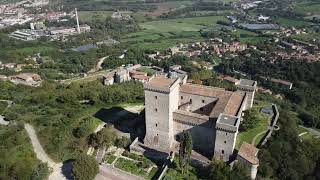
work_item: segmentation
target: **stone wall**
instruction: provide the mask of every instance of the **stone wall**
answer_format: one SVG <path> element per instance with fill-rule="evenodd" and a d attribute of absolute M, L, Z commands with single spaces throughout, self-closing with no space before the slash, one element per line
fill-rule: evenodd
<path fill-rule="evenodd" d="M 219 99 L 215 97 L 209 97 L 197 95 L 189 94 L 180 92 L 180 101 L 179 105 L 186 104 L 184 103 L 189 103 L 189 109 L 186 109 L 192 112 L 209 115 L 212 110 L 214 103 L 215 102 Z"/>
<path fill-rule="evenodd" d="M 208 155 L 212 155 L 213 153 L 215 136 L 214 121 L 209 119 L 208 116 L 205 120 L 205 118 L 201 119 L 199 117 L 195 117 L 176 113 L 174 113 L 174 130 L 175 138 L 178 142 L 180 134 L 185 130 L 190 132 L 192 137 L 194 150 Z"/>

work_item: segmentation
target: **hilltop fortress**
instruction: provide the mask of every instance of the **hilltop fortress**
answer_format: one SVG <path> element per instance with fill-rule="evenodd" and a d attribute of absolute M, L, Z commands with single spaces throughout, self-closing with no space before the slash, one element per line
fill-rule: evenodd
<path fill-rule="evenodd" d="M 233 92 L 220 88 L 190 84 L 186 83 L 187 77 L 179 78 L 168 78 L 164 76 L 156 76 L 144 85 L 145 97 L 145 111 L 146 133 L 144 141 L 144 145 L 152 149 L 164 152 L 171 152 L 178 148 L 179 135 L 185 130 L 190 131 L 192 136 L 194 149 L 202 154 L 209 156 L 213 155 L 222 159 L 228 161 L 234 150 L 240 122 L 241 122 L 242 111 L 252 107 L 257 82 L 249 80 L 243 79 L 236 83 L 237 91 Z"/>
<path fill-rule="evenodd" d="M 169 152 L 177 150 L 179 143 L 179 136 L 185 130 L 191 132 L 194 150 L 208 157 L 214 156 L 223 160 L 228 161 L 233 153 L 235 145 L 239 127 L 241 121 L 242 111 L 252 107 L 257 81 L 242 79 L 236 83 L 237 91 L 230 91 L 220 88 L 192 84 L 186 83 L 187 76 L 174 78 L 168 78 L 164 76 L 156 76 L 147 83 L 144 84 L 145 98 L 145 111 L 146 133 L 143 144 L 138 145 L 134 143 L 130 148 L 134 151 L 141 151 L 142 146 L 162 152 Z"/>

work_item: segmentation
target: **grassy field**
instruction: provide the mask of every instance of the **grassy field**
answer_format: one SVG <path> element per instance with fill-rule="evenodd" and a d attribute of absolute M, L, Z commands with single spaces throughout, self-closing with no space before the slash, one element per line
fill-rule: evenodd
<path fill-rule="evenodd" d="M 306 42 L 313 43 L 313 39 L 318 38 L 316 37 L 320 37 L 320 32 L 308 32 L 308 34 L 298 34 L 292 35 L 292 37 L 298 40 L 301 40 Z"/>
<path fill-rule="evenodd" d="M 289 18 L 276 17 L 278 18 L 274 18 L 274 20 L 277 24 L 278 23 L 283 26 L 292 27 L 290 26 L 298 27 L 302 27 L 308 25 L 309 23 L 303 20 L 287 19 Z"/>
<path fill-rule="evenodd" d="M 122 39 L 122 42 L 129 43 L 131 46 L 144 48 L 147 49 L 152 49 L 163 50 L 168 48 L 178 43 L 184 43 L 204 40 L 200 35 L 199 30 L 206 28 L 219 27 L 216 23 L 219 20 L 225 20 L 225 17 L 221 16 L 208 16 L 206 17 L 183 18 L 164 20 L 152 21 L 144 23 L 140 23 L 142 30 L 139 32 L 129 34 Z"/>
<path fill-rule="evenodd" d="M 319 0 L 318 2 L 312 1 L 314 2 L 310 1 L 306 0 L 307 1 L 300 2 L 295 4 L 295 9 L 296 11 L 306 13 L 308 15 L 320 15 L 320 4 Z"/>
<path fill-rule="evenodd" d="M 79 11 L 79 19 L 84 22 L 90 22 L 96 20 L 105 20 L 107 16 L 108 17 L 112 15 L 113 11 Z"/>
<path fill-rule="evenodd" d="M 173 19 L 165 20 L 153 21 L 140 24 L 144 31 L 150 31 L 159 33 L 160 32 L 177 32 L 194 31 L 198 31 L 203 28 L 210 26 L 216 26 L 216 22 L 219 20 L 226 20 L 225 17 L 221 16 L 210 16 L 206 17 L 202 17 L 186 18 Z"/>

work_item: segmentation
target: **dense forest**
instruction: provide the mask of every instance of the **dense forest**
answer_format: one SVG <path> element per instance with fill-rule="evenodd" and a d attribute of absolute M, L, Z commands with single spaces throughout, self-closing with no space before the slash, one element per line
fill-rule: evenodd
<path fill-rule="evenodd" d="M 286 96 L 286 100 L 277 100 L 271 96 L 263 95 L 258 96 L 258 100 L 265 100 L 276 103 L 280 108 L 280 117 L 278 121 L 280 128 L 266 145 L 261 148 L 259 155 L 260 161 L 259 176 L 264 178 L 289 179 L 319 179 L 320 157 L 318 152 L 320 151 L 320 141 L 316 139 L 302 141 L 298 136 L 298 124 L 302 124 L 309 127 L 320 128 L 320 111 L 319 107 L 320 101 L 320 82 L 319 75 L 320 62 L 315 62 L 311 63 L 302 61 L 295 60 L 287 61 L 279 59 L 269 61 L 266 56 L 259 54 L 253 54 L 253 56 L 244 58 L 238 57 L 231 60 L 225 60 L 219 65 L 218 70 L 226 74 L 233 75 L 235 74 L 234 70 L 240 71 L 245 73 L 251 78 L 259 81 L 258 83 L 263 86 L 269 88 L 276 93 L 280 93 Z M 267 81 L 261 80 L 260 76 L 272 78 L 277 78 L 293 82 L 293 90 L 285 89 L 278 85 Z M 267 59 L 262 61 L 261 56 Z"/>

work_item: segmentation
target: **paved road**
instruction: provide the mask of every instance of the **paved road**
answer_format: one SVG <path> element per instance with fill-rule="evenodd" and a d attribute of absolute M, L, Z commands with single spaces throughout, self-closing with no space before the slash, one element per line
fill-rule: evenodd
<path fill-rule="evenodd" d="M 31 125 L 27 123 L 25 125 L 25 129 L 31 141 L 34 151 L 35 152 L 38 159 L 45 163 L 47 163 L 50 168 L 52 168 L 53 172 L 50 174 L 49 179 L 50 180 L 66 180 L 66 178 L 62 173 L 62 168 L 63 164 L 61 163 L 57 163 L 55 162 L 47 155 L 39 141 L 35 131 L 32 125 Z"/>

